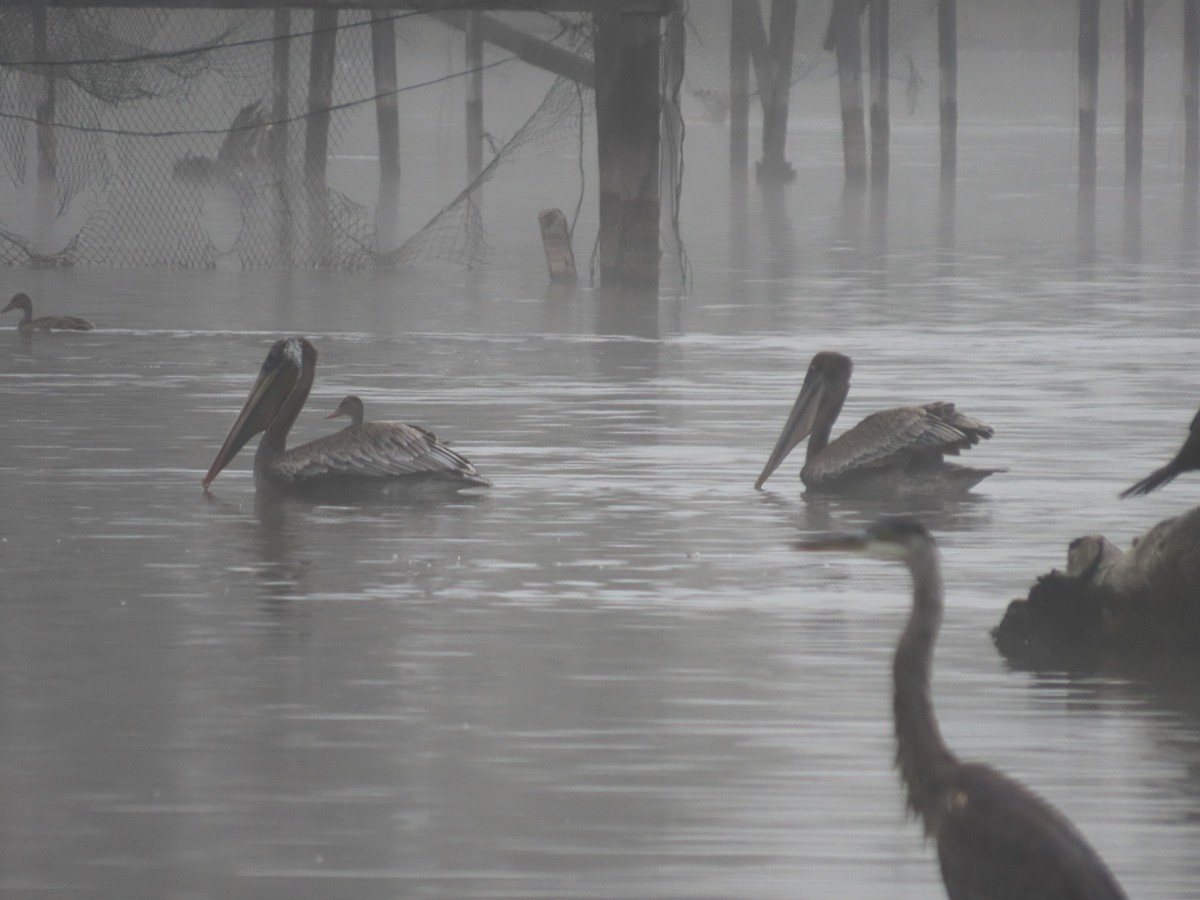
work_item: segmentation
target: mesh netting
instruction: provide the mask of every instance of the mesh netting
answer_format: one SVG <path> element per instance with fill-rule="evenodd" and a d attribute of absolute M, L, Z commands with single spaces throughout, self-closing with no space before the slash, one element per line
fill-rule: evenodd
<path fill-rule="evenodd" d="M 431 221 L 395 249 L 378 247 L 373 210 L 323 183 L 311 188 L 304 173 L 313 13 L 293 11 L 284 34 L 270 11 L 32 9 L 23 7 L 0 10 L 0 173 L 0 262 L 25 265 L 206 266 L 232 263 L 246 268 L 301 265 L 340 268 L 401 265 L 439 257 L 471 266 L 483 260 L 489 246 L 473 192 L 526 147 L 541 153 L 579 135 L 579 120 L 592 107 L 584 93 L 568 81 L 557 81 L 533 114 L 496 153 L 477 180 L 460 191 Z M 368 12 L 342 12 L 338 20 L 328 148 L 330 155 L 375 95 Z M 578 52 L 587 51 L 585 18 L 514 13 L 508 23 Z M 421 29 L 446 29 L 423 16 L 399 13 L 390 22 L 402 47 L 421 42 Z M 281 39 L 288 43 L 286 110 L 279 107 L 273 57 Z M 44 50 L 34 58 L 39 30 Z"/>

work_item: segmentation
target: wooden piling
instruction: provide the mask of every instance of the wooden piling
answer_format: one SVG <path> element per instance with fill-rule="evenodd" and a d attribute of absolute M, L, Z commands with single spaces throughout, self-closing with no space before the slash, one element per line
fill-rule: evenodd
<path fill-rule="evenodd" d="M 889 150 L 890 128 L 889 101 L 889 0 L 869 0 L 869 49 L 870 107 L 871 167 L 870 171 L 872 187 L 886 189 L 889 171 Z"/>
<path fill-rule="evenodd" d="M 469 73 L 467 83 L 466 114 L 467 178 L 470 183 L 478 178 L 482 170 L 483 147 L 483 41 L 481 25 L 482 13 L 477 11 L 468 12 L 465 39 L 466 68 Z"/>
<path fill-rule="evenodd" d="M 375 105 L 379 162 L 379 185 L 376 209 L 376 243 L 380 250 L 393 250 L 398 244 L 399 193 L 401 169 L 399 148 L 398 83 L 396 56 L 395 27 L 393 19 L 384 10 L 371 10 L 372 56 L 376 98 Z"/>
<path fill-rule="evenodd" d="M 1184 59 L 1183 88 L 1185 127 L 1184 169 L 1184 237 L 1191 244 L 1195 243 L 1200 225 L 1200 0 L 1184 0 L 1183 14 L 1184 18 L 1183 29 Z"/>
<path fill-rule="evenodd" d="M 36 107 L 37 126 L 36 131 L 38 163 L 35 232 L 39 250 L 46 251 L 51 246 L 57 183 L 57 150 L 55 129 L 57 82 L 53 65 L 38 69 L 41 76 L 42 96 Z M 32 8 L 33 30 L 33 57 L 35 62 L 50 62 L 47 31 L 47 19 L 49 12 L 43 4 Z"/>
<path fill-rule="evenodd" d="M 291 10 L 277 7 L 273 12 L 272 83 L 273 88 L 271 118 L 274 123 L 268 131 L 267 150 L 278 194 L 279 203 L 276 215 L 276 236 L 279 261 L 285 265 L 291 265 L 293 233 L 291 212 L 294 206 L 291 194 L 288 160 L 289 146 L 290 86 Z"/>
<path fill-rule="evenodd" d="M 850 187 L 865 185 L 867 174 L 867 161 L 863 101 L 860 15 L 861 9 L 860 0 L 834 0 L 831 16 L 831 38 L 837 61 L 843 140 L 843 152 L 846 184 Z"/>
<path fill-rule="evenodd" d="M 1100 33 L 1099 28 L 1100 0 L 1079 0 L 1078 91 L 1079 104 L 1078 115 L 1078 155 L 1079 175 L 1077 217 L 1077 227 L 1080 255 L 1089 262 L 1095 257 L 1095 210 L 1097 167 L 1097 119 Z"/>
<path fill-rule="evenodd" d="M 795 178 L 795 171 L 785 158 L 793 54 L 797 14 L 797 0 L 772 0 L 768 44 L 771 76 L 768 86 L 759 85 L 760 92 L 764 91 L 763 156 L 757 171 L 759 183 L 770 184 L 788 183 Z"/>
<path fill-rule="evenodd" d="M 958 60 L 957 49 L 957 17 L 956 0 L 938 0 L 937 15 L 939 65 L 939 124 L 940 146 L 939 195 L 939 247 L 951 249 L 955 243 L 957 151 L 957 126 L 958 122 L 957 89 Z"/>
<path fill-rule="evenodd" d="M 322 266 L 329 264 L 330 246 L 329 211 L 326 184 L 326 171 L 336 48 L 336 29 L 338 14 L 336 9 L 321 6 L 313 11 L 313 34 L 311 39 L 309 80 L 305 145 L 305 190 L 309 211 L 310 240 L 313 248 L 315 265 Z"/>
<path fill-rule="evenodd" d="M 1126 252 L 1133 255 L 1140 253 L 1141 233 L 1141 191 L 1143 160 L 1145 46 L 1145 0 L 1125 0 L 1125 188 L 1124 233 Z"/>
<path fill-rule="evenodd" d="M 557 284 L 574 284 L 577 279 L 576 267 L 572 247 L 570 231 L 565 214 L 558 208 L 543 209 L 539 214 L 539 224 L 551 282 Z"/>
<path fill-rule="evenodd" d="M 660 191 L 661 221 L 660 234 L 664 243 L 664 255 L 677 269 L 681 285 L 686 283 L 688 272 L 686 253 L 681 240 L 679 223 L 682 188 L 683 154 L 685 127 L 680 102 L 684 77 L 686 48 L 686 33 L 682 0 L 669 0 L 663 28 L 661 97 L 663 104 L 660 122 Z"/>
<path fill-rule="evenodd" d="M 730 27 L 730 160 L 731 176 L 740 182 L 746 178 L 749 157 L 750 55 L 748 32 L 750 19 L 757 7 L 757 0 L 732 0 Z"/>
<path fill-rule="evenodd" d="M 595 14 L 594 62 L 599 170 L 599 263 L 601 287 L 657 287 L 660 261 L 659 240 L 660 192 L 659 188 L 660 54 L 660 20 L 658 14 L 634 12 L 624 13 L 603 9 Z"/>

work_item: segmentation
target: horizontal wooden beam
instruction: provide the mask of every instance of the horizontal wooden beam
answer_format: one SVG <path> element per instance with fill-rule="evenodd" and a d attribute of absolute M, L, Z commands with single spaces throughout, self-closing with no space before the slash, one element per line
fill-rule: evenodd
<path fill-rule="evenodd" d="M 489 16 L 479 16 L 479 27 L 482 40 L 507 50 L 526 62 L 590 88 L 594 86 L 594 67 L 591 60 L 530 35 Z M 468 18 L 468 12 L 433 12 L 433 17 L 452 27 L 466 32 Z"/>
<path fill-rule="evenodd" d="M 671 0 L 2 0 L 5 7 L 95 8 L 102 9 L 131 8 L 152 8 L 168 10 L 201 9 L 273 9 L 288 8 L 302 10 L 326 9 L 349 10 L 404 10 L 428 12 L 500 11 L 585 12 L 605 11 L 665 15 Z"/>

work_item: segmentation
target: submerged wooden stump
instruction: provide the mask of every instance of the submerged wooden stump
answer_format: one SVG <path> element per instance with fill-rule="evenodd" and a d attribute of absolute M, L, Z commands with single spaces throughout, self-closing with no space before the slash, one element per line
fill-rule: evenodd
<path fill-rule="evenodd" d="M 560 208 L 545 209 L 539 213 L 539 221 L 551 282 L 556 284 L 576 282 L 577 276 L 571 241 L 571 235 L 565 215 Z"/>
<path fill-rule="evenodd" d="M 1159 522 L 1124 552 L 1101 535 L 1089 535 L 1075 539 L 1069 546 L 1067 569 L 1040 576 L 1026 598 L 1012 601 L 992 635 L 997 647 L 1006 657 L 1041 663 L 1071 663 L 1118 654 L 1200 653 L 1200 506 L 1182 515 Z"/>

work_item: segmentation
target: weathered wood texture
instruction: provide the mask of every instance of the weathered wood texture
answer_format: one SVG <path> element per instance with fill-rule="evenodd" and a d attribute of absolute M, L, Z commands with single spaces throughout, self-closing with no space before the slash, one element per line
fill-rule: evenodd
<path fill-rule="evenodd" d="M 1181 515 L 1158 523 L 1123 552 L 1100 534 L 1076 538 L 1068 547 L 1067 569 L 1040 576 L 1026 598 L 1012 601 L 993 635 L 998 647 L 1009 657 L 1030 656 L 1044 661 L 1092 655 L 1123 654 L 1160 654 L 1174 650 L 1195 654 L 1200 648 L 1200 506 Z"/>
<path fill-rule="evenodd" d="M 559 208 L 550 208 L 539 212 L 539 224 L 551 282 L 561 284 L 572 284 L 576 282 L 577 274 L 569 227 L 565 214 Z"/>
<path fill-rule="evenodd" d="M 398 227 L 401 168 L 399 145 L 400 137 L 398 103 L 396 92 L 398 84 L 396 53 L 395 22 L 373 10 L 371 29 L 373 66 L 376 95 L 375 104 L 380 174 L 376 213 L 377 245 L 384 250 L 394 249 L 398 243 Z"/>
<path fill-rule="evenodd" d="M 770 78 L 766 86 L 760 83 L 759 88 L 764 98 L 763 141 L 763 156 L 758 168 L 759 181 L 765 183 L 785 183 L 795 178 L 795 171 L 785 158 L 790 99 L 791 79 L 797 15 L 797 0 L 772 0 L 768 44 L 768 54 L 770 61 Z"/>
<path fill-rule="evenodd" d="M 308 221 L 314 244 L 317 248 L 318 264 L 325 265 L 329 253 L 328 204 L 326 185 L 326 175 L 336 48 L 337 11 L 332 9 L 318 9 L 313 16 L 313 35 L 311 40 L 308 103 L 309 116 L 306 123 L 304 167 L 305 175 L 305 194 L 308 205 Z"/>
<path fill-rule="evenodd" d="M 594 46 L 597 80 L 595 93 L 599 166 L 599 264 L 601 286 L 657 286 L 660 262 L 659 240 L 660 192 L 659 182 L 660 60 L 660 19 L 655 15 L 604 12 L 597 14 Z"/>

